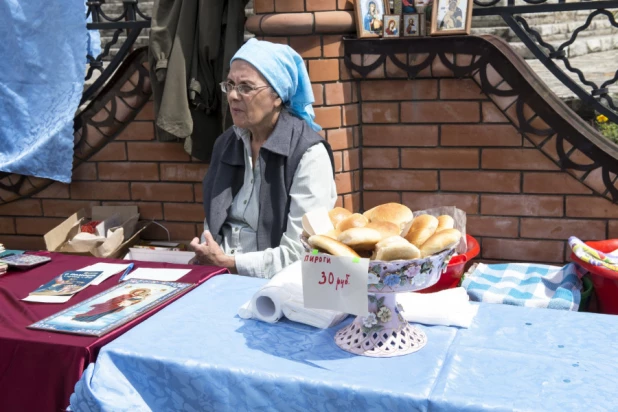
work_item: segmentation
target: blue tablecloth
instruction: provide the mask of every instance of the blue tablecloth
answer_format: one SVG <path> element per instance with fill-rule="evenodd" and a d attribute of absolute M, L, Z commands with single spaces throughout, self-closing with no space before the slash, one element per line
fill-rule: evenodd
<path fill-rule="evenodd" d="M 223 275 L 209 281 L 103 348 L 96 363 L 89 366 L 79 382 L 71 399 L 73 411 L 146 411 L 309 411 L 425 411 L 524 410 L 528 411 L 615 410 L 618 403 L 618 346 L 615 339 L 618 328 L 618 317 L 553 310 L 482 304 L 470 329 L 421 326 L 428 335 L 428 345 L 417 353 L 397 358 L 379 359 L 348 355 L 334 344 L 333 337 L 338 328 L 320 330 L 286 321 L 273 325 L 237 318 L 236 311 L 265 280 Z"/>

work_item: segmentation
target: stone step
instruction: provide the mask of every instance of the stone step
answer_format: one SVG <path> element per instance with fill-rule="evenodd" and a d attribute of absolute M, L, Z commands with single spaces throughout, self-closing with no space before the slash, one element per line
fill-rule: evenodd
<path fill-rule="evenodd" d="M 594 10 L 582 10 L 580 11 L 556 12 L 535 13 L 520 15 L 526 20 L 529 25 L 553 24 L 574 22 L 579 20 L 582 24 Z M 500 16 L 477 16 L 472 18 L 472 27 L 476 28 L 489 27 L 506 27 L 506 24 Z M 609 21 L 606 16 L 601 15 L 596 17 L 593 21 Z"/>
<path fill-rule="evenodd" d="M 570 58 L 581 56 L 591 53 L 596 53 L 618 49 L 618 34 L 612 34 L 610 35 L 585 37 L 576 39 L 574 43 L 567 47 L 567 57 Z M 533 59 L 535 58 L 531 51 L 525 46 L 523 42 L 511 42 L 510 45 L 517 53 L 525 59 Z M 548 43 L 555 47 L 557 47 L 564 42 L 560 41 L 549 41 Z"/>

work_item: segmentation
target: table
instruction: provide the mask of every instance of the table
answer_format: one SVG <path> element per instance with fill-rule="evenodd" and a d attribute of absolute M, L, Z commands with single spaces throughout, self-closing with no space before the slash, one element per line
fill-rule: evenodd
<path fill-rule="evenodd" d="M 57 411 L 66 409 L 75 384 L 88 364 L 95 360 L 100 348 L 156 312 L 159 308 L 141 316 L 100 338 L 26 329 L 28 325 L 67 308 L 116 285 L 120 275 L 116 275 L 97 286 L 91 285 L 63 304 L 34 303 L 20 301 L 30 292 L 65 271 L 79 269 L 100 261 L 121 263 L 126 261 L 44 252 L 52 258 L 51 262 L 23 272 L 12 271 L 0 277 L 0 411 Z M 135 267 L 180 268 L 194 269 L 182 278 L 179 282 L 201 283 L 213 276 L 228 271 L 221 268 L 135 261 Z"/>
<path fill-rule="evenodd" d="M 339 411 L 425 411 L 524 410 L 528 411 L 615 410 L 618 385 L 618 347 L 615 343 L 618 317 L 501 305 L 482 304 L 470 329 L 420 326 L 428 335 L 428 345 L 417 353 L 401 357 L 380 359 L 354 356 L 339 349 L 332 338 L 339 327 L 321 330 L 287 321 L 273 325 L 239 318 L 235 311 L 263 284 L 263 280 L 222 275 L 191 291 L 175 305 L 168 307 L 103 348 L 96 363 L 89 366 L 76 386 L 71 402 L 72 411 L 190 411 Z"/>

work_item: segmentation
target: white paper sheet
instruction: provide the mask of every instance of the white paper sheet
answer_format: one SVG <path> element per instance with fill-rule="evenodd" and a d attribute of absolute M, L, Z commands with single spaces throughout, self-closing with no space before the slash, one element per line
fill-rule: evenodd
<path fill-rule="evenodd" d="M 68 301 L 73 295 L 56 296 L 34 295 L 30 295 L 25 298 L 21 301 L 35 302 L 44 303 L 64 303 Z"/>
<path fill-rule="evenodd" d="M 100 271 L 104 272 L 91 282 L 92 285 L 100 285 L 104 281 L 110 277 L 116 274 L 123 272 L 130 264 L 119 264 L 101 263 L 97 263 L 78 270 L 87 271 Z"/>
<path fill-rule="evenodd" d="M 148 268 L 138 268 L 129 274 L 124 280 L 135 279 L 142 279 L 164 281 L 176 281 L 185 275 L 193 269 L 174 269 L 162 268 L 158 269 Z"/>

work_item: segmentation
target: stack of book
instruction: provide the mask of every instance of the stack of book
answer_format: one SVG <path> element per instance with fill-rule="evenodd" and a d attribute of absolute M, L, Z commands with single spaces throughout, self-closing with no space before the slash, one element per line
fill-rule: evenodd
<path fill-rule="evenodd" d="M 0 254 L 2 254 L 5 250 L 5 248 L 3 244 L 1 242 L 0 245 Z"/>

